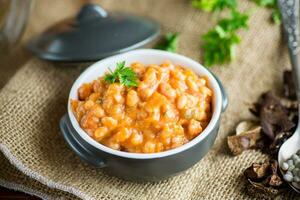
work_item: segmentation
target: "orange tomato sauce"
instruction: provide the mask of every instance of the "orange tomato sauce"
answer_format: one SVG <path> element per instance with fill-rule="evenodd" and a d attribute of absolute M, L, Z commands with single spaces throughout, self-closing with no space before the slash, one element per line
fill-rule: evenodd
<path fill-rule="evenodd" d="M 188 142 L 200 134 L 208 124 L 211 118 L 212 112 L 212 102 L 213 92 L 208 86 L 208 82 L 207 78 L 196 75 L 193 71 L 180 66 L 176 66 L 170 62 L 165 62 L 159 65 L 150 65 L 146 66 L 141 63 L 132 63 L 130 66 L 136 73 L 138 77 L 138 87 L 127 87 L 117 83 L 110 84 L 104 81 L 104 77 L 99 78 L 90 83 L 83 84 L 78 90 L 78 100 L 71 100 L 71 106 L 74 114 L 82 129 L 95 140 L 104 145 L 113 149 L 129 152 L 142 153 L 151 153 L 160 152 L 178 147 Z"/>

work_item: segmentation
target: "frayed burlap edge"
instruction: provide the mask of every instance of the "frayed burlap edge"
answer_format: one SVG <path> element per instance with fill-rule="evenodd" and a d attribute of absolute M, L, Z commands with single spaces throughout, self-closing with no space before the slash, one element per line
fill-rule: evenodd
<path fill-rule="evenodd" d="M 10 163 L 16 167 L 16 168 L 27 176 L 40 182 L 40 183 L 52 188 L 64 191 L 79 197 L 79 198 L 86 199 L 93 199 L 82 192 L 73 188 L 74 187 L 69 187 L 65 185 L 55 183 L 54 181 L 48 179 L 33 171 L 28 168 L 13 155 L 6 146 L 0 143 L 0 150 L 9 161 Z M 11 183 L 0 179 L 0 185 L 7 188 L 15 190 L 18 190 L 27 193 L 31 195 L 35 195 L 41 198 L 46 199 L 52 199 L 54 198 L 50 198 L 50 196 L 34 190 L 20 184 Z"/>

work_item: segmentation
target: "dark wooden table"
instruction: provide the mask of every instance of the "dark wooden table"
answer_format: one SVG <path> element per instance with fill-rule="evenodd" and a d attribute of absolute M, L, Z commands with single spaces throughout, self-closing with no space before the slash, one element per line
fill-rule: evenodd
<path fill-rule="evenodd" d="M 1 187 L 0 188 L 0 200 L 38 200 L 40 199 L 34 196 L 28 195 L 24 193 L 20 192 L 18 192 Z"/>

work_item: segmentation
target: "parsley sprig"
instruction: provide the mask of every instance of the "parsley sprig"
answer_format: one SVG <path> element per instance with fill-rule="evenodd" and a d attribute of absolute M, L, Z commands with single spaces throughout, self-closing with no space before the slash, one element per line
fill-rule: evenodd
<path fill-rule="evenodd" d="M 206 34 L 202 36 L 203 43 L 202 47 L 204 51 L 204 64 L 209 67 L 215 64 L 222 64 L 226 63 L 235 59 L 236 51 L 236 46 L 240 43 L 241 39 L 237 32 L 239 29 L 248 27 L 248 23 L 249 15 L 241 13 L 235 10 L 231 10 L 231 17 L 220 20 L 217 25 Z"/>
<path fill-rule="evenodd" d="M 137 75 L 130 67 L 126 67 L 125 65 L 125 61 L 121 61 L 123 62 L 118 63 L 116 68 L 113 72 L 109 67 L 109 73 L 105 75 L 104 80 L 109 83 L 111 84 L 117 82 L 118 82 L 125 86 L 132 87 L 136 87 L 137 85 Z"/>
<path fill-rule="evenodd" d="M 237 7 L 237 3 L 236 0 L 192 0 L 192 6 L 201 10 L 208 12 L 219 11 L 224 9 L 225 8 L 235 8 Z"/>
<path fill-rule="evenodd" d="M 167 33 L 164 38 L 165 39 L 154 48 L 158 49 L 163 50 L 171 52 L 176 52 L 177 50 L 178 43 L 179 37 L 178 39 L 179 35 L 178 33 Z"/>
<path fill-rule="evenodd" d="M 224 64 L 229 62 L 235 59 L 236 55 L 236 46 L 240 43 L 241 39 L 238 33 L 239 30 L 248 27 L 248 23 L 249 15 L 246 13 L 242 13 L 237 10 L 238 5 L 236 0 L 192 0 L 192 5 L 194 7 L 207 12 L 219 12 L 225 9 L 229 9 L 231 15 L 227 18 L 219 19 L 216 25 L 205 34 L 201 37 L 203 42 L 201 47 L 205 51 L 203 52 L 204 64 L 208 67 L 217 64 Z"/>
<path fill-rule="evenodd" d="M 231 16 L 228 18 L 220 19 L 214 27 L 201 37 L 203 42 L 202 47 L 204 51 L 203 57 L 204 59 L 204 63 L 207 67 L 217 64 L 224 64 L 234 60 L 236 52 L 236 46 L 242 41 L 238 33 L 240 29 L 244 29 L 248 27 L 249 13 L 242 13 L 238 11 L 238 0 L 191 0 L 192 6 L 203 11 L 207 12 L 211 12 L 218 13 L 226 9 L 230 9 Z M 269 8 L 273 10 L 272 17 L 274 23 L 279 24 L 281 23 L 281 18 L 280 13 L 275 0 L 251 0 L 259 6 L 265 7 Z"/>
<path fill-rule="evenodd" d="M 281 23 L 281 17 L 280 12 L 277 6 L 277 1 L 275 0 L 253 0 L 251 1 L 255 2 L 258 6 L 265 7 L 272 9 L 272 16 L 271 16 L 274 23 L 278 25 L 282 24 Z"/>

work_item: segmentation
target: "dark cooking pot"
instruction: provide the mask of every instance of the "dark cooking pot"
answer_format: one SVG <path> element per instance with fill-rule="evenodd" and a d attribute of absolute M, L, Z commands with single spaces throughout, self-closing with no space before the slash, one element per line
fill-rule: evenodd
<path fill-rule="evenodd" d="M 68 103 L 68 113 L 60 120 L 60 128 L 64 138 L 74 152 L 81 158 L 90 164 L 96 167 L 105 169 L 111 174 L 126 179 L 138 181 L 158 181 L 175 175 L 191 167 L 204 157 L 212 146 L 217 135 L 220 123 L 221 113 L 226 109 L 227 103 L 227 97 L 223 87 L 219 80 L 208 70 L 196 61 L 181 55 L 158 50 L 146 49 L 141 49 L 110 57 L 95 63 L 79 76 L 72 88 L 70 94 L 69 99 L 78 99 L 77 90 L 83 83 L 90 82 L 105 73 L 109 66 L 112 70 L 116 63 L 124 60 L 128 63 L 135 62 L 140 62 L 146 64 L 159 64 L 166 60 L 170 60 L 172 62 L 193 70 L 197 74 L 208 77 L 209 85 L 213 92 L 213 112 L 212 117 L 208 125 L 201 134 L 189 142 L 177 148 L 162 152 L 149 154 L 143 153 L 134 153 L 124 152 L 112 149 L 101 144 L 94 140 L 86 133 L 80 127 L 71 110 L 70 103 Z"/>

